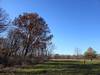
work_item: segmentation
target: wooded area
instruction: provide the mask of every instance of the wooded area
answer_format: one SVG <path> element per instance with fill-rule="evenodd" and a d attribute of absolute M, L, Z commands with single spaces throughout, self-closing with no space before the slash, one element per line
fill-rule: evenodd
<path fill-rule="evenodd" d="M 51 54 L 50 48 L 52 44 L 52 41 L 51 40 L 53 36 L 47 24 L 43 18 L 36 13 L 27 13 L 27 12 L 22 14 L 17 17 L 12 21 L 11 22 L 8 15 L 1 7 L 0 9 L 0 30 L 2 33 L 5 29 L 6 31 L 7 26 L 9 26 L 13 25 L 13 27 L 9 32 L 7 37 L 5 38 L 1 37 L 0 40 L 0 64 L 2 64 L 6 66 L 18 65 L 27 64 L 33 64 L 43 62 L 49 59 L 49 58 Z"/>

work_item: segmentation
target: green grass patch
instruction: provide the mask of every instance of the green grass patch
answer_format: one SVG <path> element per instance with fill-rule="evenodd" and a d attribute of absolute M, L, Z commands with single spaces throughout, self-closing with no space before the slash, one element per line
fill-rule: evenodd
<path fill-rule="evenodd" d="M 32 65 L 20 68 L 17 68 L 15 71 L 14 70 L 12 75 L 100 75 L 100 62 L 96 60 L 95 60 L 92 62 L 87 60 L 85 65 L 83 62 L 84 61 L 74 61 L 76 60 L 72 61 L 73 60 L 69 61 L 49 61 L 42 64 L 38 64 L 33 66 L 34 65 L 30 66 Z"/>

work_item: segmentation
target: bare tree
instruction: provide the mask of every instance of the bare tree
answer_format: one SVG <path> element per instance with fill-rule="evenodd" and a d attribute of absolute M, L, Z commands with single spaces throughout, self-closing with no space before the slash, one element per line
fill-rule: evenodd
<path fill-rule="evenodd" d="M 52 40 L 51 42 L 53 36 L 50 31 L 49 27 L 48 26 L 42 17 L 41 18 L 38 14 L 34 13 L 24 13 L 23 15 L 19 15 L 19 17 L 14 19 L 14 22 L 13 20 L 12 24 L 17 27 L 16 28 L 9 31 L 8 37 L 4 39 L 5 38 L 0 38 L 0 58 L 9 60 L 12 58 L 13 58 L 13 62 L 15 58 L 17 61 L 17 57 L 21 57 L 18 59 L 21 59 L 22 57 L 23 60 L 27 58 L 29 59 L 34 58 L 32 59 L 36 59 L 40 61 L 40 60 L 44 60 L 48 58 L 51 54 L 51 48 L 53 48 L 52 44 Z M 4 31 L 6 28 L 6 27 L 9 23 L 8 15 L 6 14 L 4 10 L 0 8 L 0 31 Z M 21 62 L 20 60 L 19 62 Z"/>
<path fill-rule="evenodd" d="M 81 52 L 82 51 L 78 48 L 75 49 L 75 54 L 76 58 L 80 58 Z"/>
<path fill-rule="evenodd" d="M 6 28 L 6 27 L 9 23 L 9 19 L 8 14 L 5 12 L 6 11 L 1 8 L 0 9 L 0 32 L 4 31 Z"/>
<path fill-rule="evenodd" d="M 9 47 L 10 49 L 9 56 L 19 55 L 24 57 L 25 59 L 27 56 L 31 56 L 37 59 L 38 56 L 38 60 L 40 58 L 41 60 L 50 55 L 50 45 L 52 44 L 51 40 L 53 36 L 50 31 L 49 27 L 48 26 L 44 20 L 44 19 L 39 16 L 38 14 L 34 13 L 23 13 L 25 14 L 21 15 L 13 21 L 13 23 L 17 28 L 14 30 L 13 30 L 10 32 L 8 37 L 9 41 Z"/>

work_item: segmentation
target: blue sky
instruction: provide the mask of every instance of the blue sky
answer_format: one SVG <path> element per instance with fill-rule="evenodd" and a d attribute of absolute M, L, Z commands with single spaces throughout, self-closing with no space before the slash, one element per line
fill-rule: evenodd
<path fill-rule="evenodd" d="M 18 16 L 18 15 L 23 13 L 24 12 L 36 12 L 45 19 L 49 26 L 54 36 L 53 41 L 56 47 L 56 50 L 55 48 L 54 53 L 65 54 L 74 54 L 75 52 L 75 48 L 79 48 L 81 53 L 83 53 L 87 48 L 91 46 L 92 47 L 99 53 L 100 53 L 100 0 L 0 0 L 0 7 L 4 8 L 9 15 L 11 19 Z"/>

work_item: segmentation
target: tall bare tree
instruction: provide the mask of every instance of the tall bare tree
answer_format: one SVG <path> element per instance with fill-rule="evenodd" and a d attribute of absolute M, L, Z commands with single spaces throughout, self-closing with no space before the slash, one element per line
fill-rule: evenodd
<path fill-rule="evenodd" d="M 18 43 L 18 44 L 15 44 L 11 42 L 11 44 L 14 44 L 10 46 L 14 47 L 13 48 L 17 48 L 18 47 L 19 48 L 15 50 L 15 49 L 13 50 L 20 53 L 23 54 L 21 55 L 25 57 L 30 55 L 36 57 L 41 57 L 48 56 L 48 55 L 50 51 L 48 49 L 50 48 L 48 47 L 51 43 L 51 40 L 53 36 L 50 31 L 49 27 L 48 26 L 42 17 L 41 18 L 38 14 L 34 13 L 23 13 L 25 14 L 18 16 L 20 17 L 16 18 L 15 19 L 13 22 L 14 25 L 18 27 L 17 28 L 16 30 L 18 31 L 12 31 L 14 32 L 9 35 L 12 42 L 13 41 L 16 43 L 17 43 L 16 41 L 16 40 L 20 40 Z M 17 45 L 17 47 L 15 46 Z"/>

